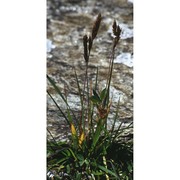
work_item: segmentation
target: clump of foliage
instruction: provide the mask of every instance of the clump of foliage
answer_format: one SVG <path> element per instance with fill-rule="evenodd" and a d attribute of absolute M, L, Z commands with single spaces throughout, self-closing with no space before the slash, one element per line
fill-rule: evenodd
<path fill-rule="evenodd" d="M 133 142 L 131 134 L 125 137 L 124 136 L 124 132 L 132 129 L 132 123 L 126 127 L 122 127 L 122 121 L 117 129 L 115 129 L 115 124 L 118 119 L 119 102 L 117 106 L 111 131 L 107 129 L 107 122 L 112 102 L 110 98 L 110 88 L 113 69 L 114 55 L 116 47 L 120 39 L 121 29 L 115 20 L 112 26 L 114 36 L 108 74 L 107 83 L 104 89 L 98 91 L 97 85 L 98 83 L 98 67 L 96 73 L 96 79 L 93 84 L 93 88 L 89 85 L 88 74 L 88 65 L 93 44 L 99 29 L 101 21 L 101 14 L 99 14 L 96 19 L 93 26 L 91 35 L 84 35 L 83 39 L 84 53 L 84 58 L 86 66 L 85 73 L 85 78 L 82 89 L 81 87 L 75 70 L 75 75 L 81 104 L 80 115 L 81 113 L 80 119 L 77 119 L 68 103 L 67 99 L 51 77 L 47 75 L 47 79 L 54 88 L 65 103 L 67 108 L 66 112 L 63 111 L 48 90 L 47 93 L 52 99 L 69 126 L 71 133 L 71 137 L 69 142 L 57 142 L 53 137 L 53 140 L 47 140 L 47 163 L 48 179 L 69 179 L 73 180 L 90 179 L 104 179 L 108 180 L 113 179 L 129 180 L 133 179 Z M 85 125 L 85 121 L 88 121 L 87 125 Z"/>

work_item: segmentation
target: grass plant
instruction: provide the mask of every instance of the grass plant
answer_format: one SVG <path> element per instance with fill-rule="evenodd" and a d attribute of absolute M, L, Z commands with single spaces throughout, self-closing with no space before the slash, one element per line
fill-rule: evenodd
<path fill-rule="evenodd" d="M 47 179 L 54 180 L 59 179 L 82 180 L 80 179 L 99 180 L 111 180 L 115 179 L 122 180 L 133 180 L 133 154 L 132 123 L 126 127 L 122 126 L 123 122 L 120 123 L 118 128 L 115 128 L 116 122 L 119 122 L 119 102 L 116 108 L 116 112 L 113 120 L 113 124 L 110 130 L 107 129 L 107 125 L 108 117 L 112 103 L 113 103 L 110 96 L 110 92 L 113 69 L 115 49 L 120 39 L 121 29 L 115 20 L 112 26 L 114 38 L 113 37 L 111 57 L 109 63 L 109 68 L 107 82 L 104 89 L 98 90 L 98 67 L 96 73 L 96 80 L 91 84 L 88 77 L 90 54 L 102 20 L 101 14 L 98 15 L 93 25 L 91 35 L 84 35 L 83 39 L 85 67 L 85 76 L 83 85 L 80 84 L 75 68 L 74 71 L 81 105 L 81 109 L 79 110 L 80 118 L 77 119 L 62 90 L 58 87 L 53 79 L 47 74 L 47 78 L 49 82 L 66 105 L 66 111 L 64 112 L 61 107 L 54 99 L 50 92 L 46 91 L 66 121 L 71 133 L 70 141 L 66 142 L 56 141 L 51 133 L 52 138 L 51 140 L 47 139 L 47 168 L 48 174 Z"/>

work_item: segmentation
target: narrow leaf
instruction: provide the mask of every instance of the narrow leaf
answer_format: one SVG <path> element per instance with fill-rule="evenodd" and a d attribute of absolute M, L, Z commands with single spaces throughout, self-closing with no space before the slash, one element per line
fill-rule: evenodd
<path fill-rule="evenodd" d="M 96 98 L 101 102 L 101 100 L 97 92 L 93 89 L 93 93 Z"/>
<path fill-rule="evenodd" d="M 98 96 L 91 96 L 90 99 L 92 102 L 96 104 L 101 102 L 102 101 L 98 98 L 96 97 Z"/>
<path fill-rule="evenodd" d="M 47 75 L 47 78 L 51 84 L 55 89 L 56 91 L 60 96 L 63 100 L 67 106 L 71 111 L 74 117 L 75 121 L 76 119 L 77 124 L 78 122 L 74 113 L 71 109 L 66 99 L 63 95 L 60 90 L 57 86 L 55 82 Z M 56 105 L 58 104 L 53 100 Z M 49 92 L 48 94 L 50 94 Z"/>
<path fill-rule="evenodd" d="M 101 93 L 100 96 L 101 101 L 105 98 L 107 90 L 105 89 L 107 88 L 104 88 Z"/>
<path fill-rule="evenodd" d="M 103 166 L 99 165 L 97 166 L 106 173 L 107 173 L 117 178 L 119 177 L 115 174 L 115 173 L 108 169 Z"/>
<path fill-rule="evenodd" d="M 51 79 L 47 74 L 47 78 L 51 84 L 55 89 L 56 91 L 61 97 L 66 104 L 67 104 L 66 98 L 65 98 L 59 89 L 56 84 L 53 80 L 54 79 Z"/>
<path fill-rule="evenodd" d="M 59 110 L 69 125 L 70 125 L 70 124 L 69 120 L 65 114 L 61 109 L 54 99 L 48 91 L 47 92 L 48 94 L 55 104 L 56 106 Z"/>

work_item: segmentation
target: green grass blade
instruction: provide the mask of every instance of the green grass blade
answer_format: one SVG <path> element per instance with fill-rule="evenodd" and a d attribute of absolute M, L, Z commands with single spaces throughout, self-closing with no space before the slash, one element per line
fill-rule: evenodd
<path fill-rule="evenodd" d="M 101 101 L 104 100 L 104 99 L 106 95 L 106 93 L 107 91 L 105 87 L 100 94 L 100 97 Z"/>
<path fill-rule="evenodd" d="M 120 174 L 119 176 L 118 171 L 114 164 L 113 165 L 112 161 L 109 161 L 116 175 L 118 180 L 122 180 L 120 178 Z"/>
<path fill-rule="evenodd" d="M 48 128 L 47 129 L 47 130 L 50 135 L 55 143 L 57 144 L 57 143 L 51 132 L 50 132 Z"/>
<path fill-rule="evenodd" d="M 101 102 L 101 100 L 97 92 L 95 92 L 97 91 L 93 89 L 93 93 L 95 98 L 100 102 Z"/>
<path fill-rule="evenodd" d="M 76 162 L 77 158 L 72 150 L 70 148 L 68 149 Z"/>
<path fill-rule="evenodd" d="M 83 100 L 82 93 L 79 82 L 76 71 L 74 68 L 76 81 L 78 88 L 78 92 L 80 97 L 81 107 L 83 110 Z"/>
<path fill-rule="evenodd" d="M 116 131 L 113 131 L 113 133 L 112 133 L 114 137 L 113 136 L 112 142 L 115 141 L 115 140 L 117 137 L 123 123 L 122 120 L 117 130 Z M 115 136 L 114 133 L 114 132 L 115 132 Z"/>
<path fill-rule="evenodd" d="M 124 131 L 125 130 L 130 129 L 130 131 L 133 127 L 130 126 L 134 124 L 133 123 L 132 121 L 128 126 L 120 129 L 120 131 L 118 131 L 118 133 L 117 137 L 120 137 L 121 135 Z"/>
<path fill-rule="evenodd" d="M 69 126 L 70 124 L 69 119 L 67 118 L 65 114 L 61 109 L 54 99 L 48 91 L 47 92 L 48 94 L 55 104 L 58 109 L 61 113 L 67 122 Z"/>
<path fill-rule="evenodd" d="M 97 96 L 92 96 L 91 95 L 90 100 L 95 104 L 101 103 L 100 97 L 99 99 Z"/>
<path fill-rule="evenodd" d="M 111 175 L 117 178 L 119 177 L 116 175 L 117 174 L 108 169 L 103 166 L 99 165 L 98 164 L 99 169 L 100 169 L 106 173 Z"/>
<path fill-rule="evenodd" d="M 69 106 L 66 99 L 61 92 L 57 86 L 53 79 L 51 79 L 47 74 L 47 78 L 51 84 L 55 89 L 56 91 L 60 96 L 66 104 L 68 106 Z"/>
<path fill-rule="evenodd" d="M 98 67 L 97 66 L 96 75 L 95 86 L 95 90 L 97 90 L 98 79 L 99 71 Z"/>
<path fill-rule="evenodd" d="M 90 134 L 91 132 L 93 136 L 94 134 L 94 129 L 93 122 L 94 108 L 95 107 L 93 103 L 92 106 L 90 118 Z M 95 85 L 95 90 L 97 90 L 98 78 L 99 71 L 97 66 L 96 72 L 96 76 Z"/>
<path fill-rule="evenodd" d="M 120 104 L 120 100 L 119 98 L 118 103 L 116 109 L 116 113 L 114 119 L 113 125 L 111 131 L 111 139 L 112 137 L 115 126 L 116 120 L 117 122 L 118 115 Z"/>
<path fill-rule="evenodd" d="M 53 82 L 53 78 L 52 80 L 47 74 L 47 78 L 51 84 L 55 89 L 57 93 L 58 93 L 65 103 L 66 105 L 71 111 L 74 117 L 74 121 L 75 119 L 77 124 L 78 124 L 78 122 L 74 113 L 71 109 L 66 99 L 61 92 L 54 81 Z M 49 92 L 48 94 L 50 94 Z M 57 104 L 56 102 L 55 104 Z"/>
<path fill-rule="evenodd" d="M 73 119 L 70 113 L 70 111 L 68 107 L 67 109 L 68 119 L 70 123 L 72 123 Z"/>
<path fill-rule="evenodd" d="M 80 125 L 83 125 L 83 131 L 85 131 L 85 127 L 84 116 L 85 112 L 83 100 L 82 93 L 82 91 L 80 87 L 79 81 L 77 75 L 76 71 L 74 68 L 75 73 L 76 81 L 78 88 L 78 92 L 80 97 L 81 107 L 81 118 L 80 122 L 81 120 Z"/>
<path fill-rule="evenodd" d="M 92 150 L 93 151 L 100 137 L 101 133 L 103 129 L 103 122 L 102 124 L 103 120 L 104 119 L 99 119 L 99 121 L 95 132 L 93 136 L 92 148 L 91 146 Z"/>

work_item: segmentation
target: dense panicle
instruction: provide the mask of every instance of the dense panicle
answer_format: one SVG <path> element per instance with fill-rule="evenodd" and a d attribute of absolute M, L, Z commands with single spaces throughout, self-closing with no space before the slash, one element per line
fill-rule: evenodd
<path fill-rule="evenodd" d="M 118 24 L 117 31 L 117 37 L 120 38 L 121 30 Z"/>
<path fill-rule="evenodd" d="M 114 42 L 113 49 L 114 49 L 118 42 L 120 38 L 121 31 L 122 31 L 120 27 L 119 28 L 119 24 L 118 26 L 115 20 L 114 21 L 112 27 L 113 34 L 115 37 L 114 38 Z"/>
<path fill-rule="evenodd" d="M 88 39 L 87 35 L 84 35 L 83 39 L 84 51 L 84 58 L 87 63 L 89 58 L 88 53 L 88 46 L 87 48 Z"/>
<path fill-rule="evenodd" d="M 117 27 L 115 19 L 112 26 L 113 33 L 115 37 L 116 35 L 116 29 Z"/>
<path fill-rule="evenodd" d="M 99 13 L 93 26 L 92 33 L 92 39 L 94 40 L 98 32 L 100 25 L 101 21 L 102 17 L 101 19 L 101 14 Z"/>
<path fill-rule="evenodd" d="M 89 55 L 92 47 L 93 41 L 91 36 L 88 37 L 89 45 Z"/>

